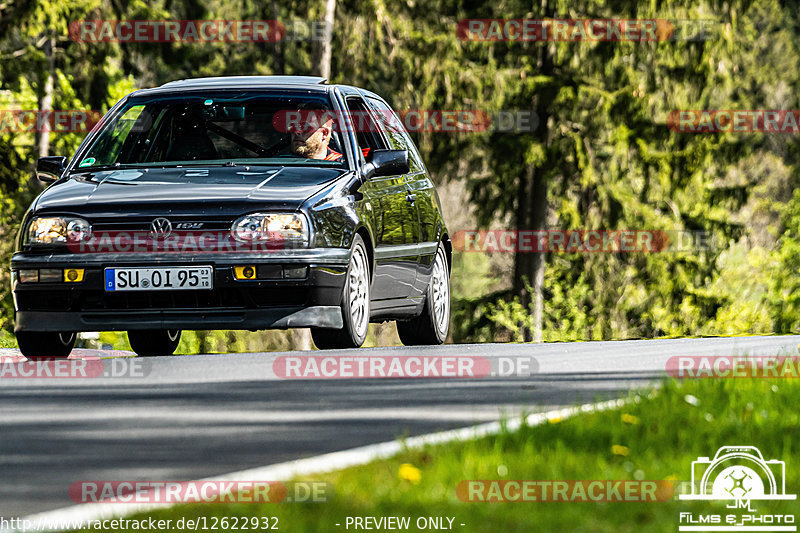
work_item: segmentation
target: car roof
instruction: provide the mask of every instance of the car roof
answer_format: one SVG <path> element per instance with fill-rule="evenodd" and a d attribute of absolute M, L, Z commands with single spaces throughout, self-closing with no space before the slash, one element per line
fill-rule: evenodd
<path fill-rule="evenodd" d="M 277 89 L 283 88 L 292 89 L 306 89 L 320 91 L 327 91 L 331 86 L 327 85 L 327 79 L 323 77 L 311 76 L 225 76 L 223 77 L 209 77 L 177 80 L 166 83 L 158 87 L 136 91 L 137 95 L 145 94 L 164 93 L 197 89 L 260 89 L 264 88 Z"/>
<path fill-rule="evenodd" d="M 340 84 L 329 85 L 326 78 L 315 76 L 300 76 L 267 75 L 263 76 L 231 76 L 209 77 L 175 80 L 154 88 L 136 90 L 128 96 L 141 96 L 155 94 L 166 94 L 186 91 L 208 89 L 298 89 L 319 92 L 327 92 L 332 89 L 341 89 L 346 95 L 355 94 L 376 98 L 386 102 L 381 96 L 365 89 L 353 86 Z"/>
<path fill-rule="evenodd" d="M 237 87 L 259 85 L 318 85 L 327 83 L 327 79 L 323 77 L 309 76 L 227 76 L 223 77 L 210 77 L 176 80 L 162 85 L 161 87 L 178 87 L 215 86 L 213 87 L 226 86 Z"/>

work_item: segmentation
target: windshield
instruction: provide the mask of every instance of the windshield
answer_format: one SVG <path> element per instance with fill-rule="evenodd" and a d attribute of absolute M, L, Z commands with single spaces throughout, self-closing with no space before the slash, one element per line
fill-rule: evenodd
<path fill-rule="evenodd" d="M 293 165 L 342 167 L 346 163 L 340 135 L 333 123 L 296 124 L 288 122 L 286 117 L 311 116 L 306 110 L 330 110 L 328 95 L 305 92 L 209 91 L 195 94 L 145 96 L 130 98 L 109 123 L 105 126 L 78 163 L 76 171 L 109 166 L 169 166 L 215 164 L 221 165 L 242 164 Z"/>

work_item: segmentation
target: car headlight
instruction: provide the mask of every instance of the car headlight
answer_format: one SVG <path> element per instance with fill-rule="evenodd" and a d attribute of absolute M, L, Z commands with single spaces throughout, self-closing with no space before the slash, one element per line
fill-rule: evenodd
<path fill-rule="evenodd" d="M 294 247 L 307 246 L 309 238 L 308 225 L 305 216 L 299 213 L 287 213 L 283 214 L 267 213 L 256 213 L 240 217 L 233 225 L 231 231 L 233 237 L 240 242 L 255 243 L 270 243 L 281 244 L 286 247 Z"/>
<path fill-rule="evenodd" d="M 84 219 L 73 217 L 36 217 L 30 223 L 26 233 L 25 244 L 50 244 L 86 241 L 91 237 L 91 228 L 88 222 Z"/>

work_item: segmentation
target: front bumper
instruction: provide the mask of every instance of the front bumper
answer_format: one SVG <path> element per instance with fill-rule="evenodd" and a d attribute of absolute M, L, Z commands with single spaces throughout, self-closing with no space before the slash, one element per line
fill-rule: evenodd
<path fill-rule="evenodd" d="M 79 283 L 52 282 L 28 283 L 14 282 L 13 291 L 16 314 L 15 331 L 101 331 L 151 329 L 184 329 L 189 330 L 222 329 L 272 329 L 296 327 L 316 327 L 339 328 L 343 326 L 340 303 L 349 257 L 349 249 L 312 249 L 308 250 L 290 250 L 269 254 L 184 255 L 172 254 L 78 254 L 39 255 L 19 253 L 12 258 L 11 270 L 42 268 L 85 268 L 85 279 Z M 214 267 L 214 288 L 210 290 L 105 292 L 103 270 L 108 267 L 187 266 L 210 265 Z M 233 275 L 234 265 L 270 265 L 269 271 L 278 273 L 274 279 L 236 280 Z M 301 279 L 278 278 L 283 269 L 308 266 L 306 277 Z"/>

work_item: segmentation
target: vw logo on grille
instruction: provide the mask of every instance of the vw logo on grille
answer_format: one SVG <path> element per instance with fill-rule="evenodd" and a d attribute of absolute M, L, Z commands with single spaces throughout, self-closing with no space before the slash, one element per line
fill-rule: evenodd
<path fill-rule="evenodd" d="M 168 237 L 172 232 L 172 226 L 171 222 L 167 218 L 160 217 L 153 220 L 151 224 L 151 234 L 153 238 L 158 239 L 164 239 Z"/>

